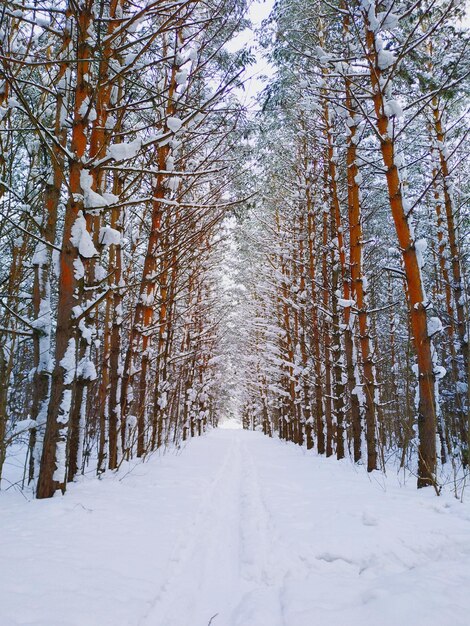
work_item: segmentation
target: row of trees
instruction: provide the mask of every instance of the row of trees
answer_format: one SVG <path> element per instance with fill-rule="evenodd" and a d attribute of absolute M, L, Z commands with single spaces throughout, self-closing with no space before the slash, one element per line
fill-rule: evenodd
<path fill-rule="evenodd" d="M 0 273 L 0 469 L 10 446 L 21 440 L 27 444 L 26 479 L 37 487 L 38 497 L 50 497 L 89 465 L 98 472 L 200 433 L 226 411 L 242 417 L 245 427 L 261 429 L 329 455 L 363 461 L 369 471 L 385 466 L 390 454 L 417 471 L 418 485 L 439 488 L 438 465 L 451 461 L 456 474 L 469 463 L 468 310 L 469 201 L 468 119 L 469 38 L 460 4 L 453 0 L 279 0 L 260 35 L 277 75 L 260 98 L 262 112 L 247 119 L 233 94 L 250 54 L 230 55 L 223 46 L 244 26 L 244 3 L 237 0 L 129 3 L 122 0 L 67 1 L 2 4 L 0 32 Z"/>
<path fill-rule="evenodd" d="M 280 0 L 265 26 L 264 41 L 276 71 L 276 79 L 263 95 L 263 111 L 257 141 L 260 161 L 265 164 L 256 181 L 263 194 L 243 226 L 244 237 L 256 241 L 260 252 L 244 280 L 250 295 L 245 304 L 255 321 L 245 325 L 244 341 L 252 348 L 247 364 L 251 373 L 244 392 L 244 423 L 309 447 L 342 459 L 348 452 L 355 461 L 363 459 L 369 471 L 385 465 L 388 455 L 395 454 L 418 473 L 418 486 L 438 486 L 437 465 L 451 460 L 456 471 L 469 464 L 468 271 L 470 219 L 469 205 L 468 112 L 470 43 L 460 3 L 452 0 L 407 1 L 343 0 L 336 2 Z"/>
<path fill-rule="evenodd" d="M 135 455 L 141 457 L 170 441 L 178 441 L 201 433 L 207 425 L 217 423 L 217 396 L 213 388 L 219 374 L 217 357 L 222 312 L 217 300 L 219 242 L 223 219 L 231 204 L 229 184 L 238 174 L 231 152 L 233 138 L 241 113 L 231 93 L 238 81 L 242 61 L 226 53 L 224 45 L 243 25 L 243 2 L 235 0 L 130 3 L 125 0 L 78 0 L 50 3 L 45 0 L 29 4 L 22 1 L 3 3 L 0 12 L 0 214 L 1 266 L 0 311 L 0 472 L 10 445 L 28 438 L 27 479 L 37 486 L 37 497 L 50 497 L 90 464 L 100 473 Z"/>

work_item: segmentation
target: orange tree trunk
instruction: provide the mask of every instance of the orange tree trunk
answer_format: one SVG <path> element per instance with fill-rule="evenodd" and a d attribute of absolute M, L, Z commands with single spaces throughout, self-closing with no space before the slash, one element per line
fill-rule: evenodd
<path fill-rule="evenodd" d="M 323 241 L 322 264 L 323 309 L 324 307 L 322 328 L 324 356 L 324 373 L 325 381 L 323 399 L 324 410 L 326 425 L 326 456 L 331 456 L 333 453 L 333 436 L 332 395 L 331 351 L 331 322 L 328 318 L 329 302 L 329 295 L 330 289 L 328 277 L 328 219 L 329 215 L 327 210 L 323 212 Z"/>
<path fill-rule="evenodd" d="M 341 354 L 342 348 L 341 335 L 344 334 L 344 352 L 350 404 L 349 417 L 354 436 L 354 450 L 360 450 L 360 409 L 357 395 L 352 393 L 355 387 L 354 358 L 354 349 L 351 325 L 351 306 L 343 307 L 344 331 L 341 331 L 340 318 L 336 293 L 341 279 L 341 293 L 344 300 L 349 301 L 351 296 L 348 270 L 346 260 L 340 203 L 338 193 L 336 160 L 333 139 L 333 129 L 331 124 L 328 101 L 324 92 L 323 113 L 325 127 L 324 132 L 327 145 L 328 172 L 331 209 L 331 235 L 336 244 L 332 250 L 333 279 L 332 292 L 333 328 L 333 340 L 334 388 L 336 421 L 337 455 L 339 459 L 344 457 L 344 420 L 346 416 L 345 389 L 342 381 L 343 377 L 341 362 Z M 327 70 L 323 70 L 324 80 L 327 76 Z"/>
<path fill-rule="evenodd" d="M 307 183 L 307 208 L 308 212 L 307 221 L 309 258 L 309 278 L 311 286 L 311 296 L 312 300 L 311 319 L 313 352 L 315 379 L 315 422 L 318 454 L 325 454 L 325 441 L 323 417 L 323 380 L 321 368 L 320 335 L 318 313 L 318 304 L 317 300 L 318 296 L 316 284 L 316 227 L 310 188 L 310 178 Z"/>
<path fill-rule="evenodd" d="M 50 371 L 46 364 L 50 358 L 51 311 L 50 292 L 50 272 L 52 260 L 52 249 L 45 246 L 39 257 L 39 262 L 34 264 L 33 305 L 35 317 L 40 323 L 38 331 L 34 335 L 33 341 L 34 361 L 34 374 L 32 388 L 32 395 L 31 418 L 35 420 L 42 420 L 47 410 L 50 382 Z M 45 223 L 42 234 L 43 239 L 51 245 L 55 243 L 57 226 L 57 215 L 63 179 L 64 159 L 64 154 L 60 147 L 66 147 L 67 131 L 64 127 L 61 120 L 61 113 L 64 106 L 64 94 L 59 90 L 56 101 L 54 134 L 58 143 L 53 145 L 51 162 L 52 172 L 51 180 L 46 183 L 44 191 Z M 30 430 L 30 442 L 29 481 L 33 480 L 38 469 L 42 444 L 41 427 Z M 64 55 L 70 43 L 71 37 L 70 29 L 65 29 L 60 54 Z M 59 66 L 56 83 L 64 77 L 68 64 L 63 60 Z"/>
<path fill-rule="evenodd" d="M 121 431 L 123 450 L 126 449 L 126 420 L 130 410 L 128 393 L 136 377 L 133 373 L 139 352 L 142 356 L 139 378 L 139 387 L 134 397 L 132 409 L 137 418 L 137 455 L 142 456 L 146 448 L 145 405 L 146 407 L 149 350 L 151 342 L 151 334 L 150 327 L 153 322 L 157 283 L 158 255 L 161 242 L 161 231 L 164 212 L 164 205 L 163 201 L 167 193 L 165 176 L 161 172 L 165 172 L 167 159 L 170 153 L 170 146 L 166 145 L 157 147 L 156 161 L 159 172 L 155 178 L 153 194 L 150 235 L 144 261 L 140 289 L 131 331 L 131 335 L 125 361 L 121 395 Z M 168 82 L 168 99 L 165 112 L 167 119 L 175 114 L 175 108 L 174 95 L 176 87 L 176 76 L 178 68 L 176 62 L 171 67 Z M 169 130 L 165 122 L 165 132 Z"/>
<path fill-rule="evenodd" d="M 369 65 L 374 107 L 382 157 L 386 171 L 386 177 L 391 211 L 402 255 L 405 275 L 409 317 L 418 367 L 419 402 L 418 407 L 418 433 L 419 437 L 418 460 L 418 488 L 436 484 L 436 427 L 435 380 L 433 365 L 431 340 L 427 328 L 426 300 L 419 261 L 415 243 L 404 204 L 404 193 L 396 160 L 394 140 L 390 133 L 390 119 L 385 110 L 385 101 L 382 89 L 382 71 L 379 66 L 375 35 L 370 25 L 368 13 L 363 13 L 366 29 L 367 60 Z"/>
<path fill-rule="evenodd" d="M 362 371 L 364 379 L 364 407 L 366 428 L 367 460 L 368 471 L 376 470 L 377 462 L 376 429 L 375 394 L 376 385 L 373 358 L 371 353 L 367 307 L 365 298 L 366 294 L 362 260 L 363 254 L 363 239 L 359 181 L 358 174 L 356 141 L 357 126 L 354 120 L 354 113 L 352 101 L 350 81 L 346 77 L 346 104 L 351 119 L 350 132 L 347 141 L 347 169 L 348 203 L 350 238 L 351 295 L 355 300 L 358 313 L 359 341 L 362 359 Z M 361 457 L 360 449 L 361 423 L 353 422 L 354 438 L 354 455 L 356 461 Z"/>
<path fill-rule="evenodd" d="M 76 325 L 73 319 L 73 308 L 77 303 L 73 297 L 77 285 L 74 262 L 79 259 L 79 246 L 72 242 L 72 230 L 83 211 L 83 199 L 80 176 L 87 143 L 86 131 L 88 122 L 84 104 L 90 93 L 88 79 L 91 51 L 88 39 L 87 31 L 92 19 L 91 2 L 80 6 L 79 12 L 74 16 L 77 22 L 78 39 L 77 44 L 77 66 L 75 92 L 74 117 L 72 133 L 71 154 L 69 161 L 69 197 L 66 208 L 62 244 L 60 255 L 60 270 L 55 357 L 55 367 L 52 375 L 51 390 L 37 492 L 37 498 L 51 497 L 57 489 L 65 490 L 66 455 L 69 433 L 68 425 L 76 372 Z"/>

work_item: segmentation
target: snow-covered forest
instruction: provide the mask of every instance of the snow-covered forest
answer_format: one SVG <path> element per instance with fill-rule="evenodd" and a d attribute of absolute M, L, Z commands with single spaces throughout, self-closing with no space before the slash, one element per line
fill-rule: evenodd
<path fill-rule="evenodd" d="M 157 448 L 198 435 L 228 413 L 240 417 L 245 425 L 339 458 L 348 454 L 371 470 L 385 467 L 390 458 L 418 473 L 418 485 L 440 487 L 439 468 L 449 464 L 460 481 L 468 464 L 469 432 L 468 392 L 469 116 L 469 33 L 462 3 L 451 0 L 326 3 L 308 0 L 278 2 L 258 30 L 259 45 L 274 71 L 253 106 L 245 107 L 240 96 L 254 56 L 249 47 L 230 53 L 226 45 L 248 27 L 245 2 L 182 3 L 88 0 L 77 2 L 2 3 L 0 90 L 1 191 L 0 468 L 12 449 L 28 446 L 22 486 L 34 485 L 40 498 L 51 496 L 82 472 L 114 470 L 125 459 L 145 456 Z"/>
<path fill-rule="evenodd" d="M 292 486 L 297 465 L 305 495 L 316 470 L 347 500 L 348 476 L 378 484 L 400 475 L 409 507 L 438 507 L 439 494 L 453 513 L 454 532 L 468 539 L 451 546 L 457 556 L 470 553 L 467 498 L 470 456 L 469 324 L 470 286 L 470 19 L 463 0 L 276 0 L 273 5 L 237 0 L 0 0 L 0 503 L 14 496 L 26 501 L 63 495 L 74 503 L 83 485 L 107 483 L 103 501 L 112 501 L 112 481 L 153 463 L 154 473 L 141 484 L 142 503 L 161 468 L 166 480 L 191 476 L 191 466 L 174 453 L 200 460 L 212 484 L 237 482 L 222 461 L 217 442 L 242 472 L 255 472 L 257 450 L 268 457 L 256 480 L 249 476 L 244 514 L 264 517 L 263 534 L 271 532 L 257 479 L 276 476 L 275 456 L 285 460 Z M 144 618 L 78 617 L 69 624 L 187 626 L 211 624 L 210 608 L 191 623 L 191 606 L 175 609 L 175 598 L 164 619 L 153 617 L 155 601 Z M 250 621 L 246 604 L 231 621 L 213 618 L 213 626 L 298 626 L 312 623 L 313 612 L 279 621 L 267 600 Z M 14 618 L 14 606 L 0 624 L 66 625 L 63 617 Z M 258 433 L 235 432 L 231 443 L 215 429 L 224 422 Z M 276 549 L 267 542 L 258 548 L 260 528 L 243 549 L 258 554 Z M 14 508 L 12 527 L 26 523 L 31 509 Z M 40 508 L 36 530 L 47 529 L 47 509 Z M 323 561 L 356 562 L 355 557 L 335 557 L 333 547 Z M 271 577 L 267 559 L 252 578 Z M 366 530 L 379 518 L 361 510 Z M 446 546 L 430 542 L 426 556 Z M 434 523 L 416 514 L 430 534 Z M 367 499 L 363 481 L 356 497 Z M 222 505 L 241 511 L 228 499 Z"/>

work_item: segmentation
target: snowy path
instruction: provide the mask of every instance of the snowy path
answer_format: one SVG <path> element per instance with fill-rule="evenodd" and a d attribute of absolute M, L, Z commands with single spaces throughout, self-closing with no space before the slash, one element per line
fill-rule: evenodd
<path fill-rule="evenodd" d="M 218 430 L 190 443 L 182 453 L 153 459 L 128 473 L 75 484 L 65 498 L 27 502 L 17 494 L 0 494 L 0 626 L 10 626 L 232 626 L 389 626 L 408 623 L 414 626 L 467 626 L 470 622 L 470 507 L 447 496 L 438 499 L 429 491 L 417 493 L 412 485 L 400 487 L 395 476 L 385 481 L 379 474 L 372 480 L 349 463 L 318 458 L 294 446 L 241 430 Z"/>

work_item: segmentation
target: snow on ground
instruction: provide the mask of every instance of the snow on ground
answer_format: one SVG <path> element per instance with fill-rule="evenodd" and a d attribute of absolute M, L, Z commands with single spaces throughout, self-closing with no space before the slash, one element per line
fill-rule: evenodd
<path fill-rule="evenodd" d="M 191 442 L 181 453 L 167 454 L 100 480 L 87 480 L 72 486 L 65 497 L 27 502 L 19 493 L 0 493 L 0 626 L 227 626 L 398 626 L 468 626 L 470 611 L 470 506 L 447 495 L 437 498 L 431 490 L 416 492 L 414 485 L 400 486 L 396 477 L 385 479 L 377 472 L 372 478 L 346 461 L 320 458 L 295 446 L 267 438 L 263 434 L 231 429 L 219 429 Z"/>

